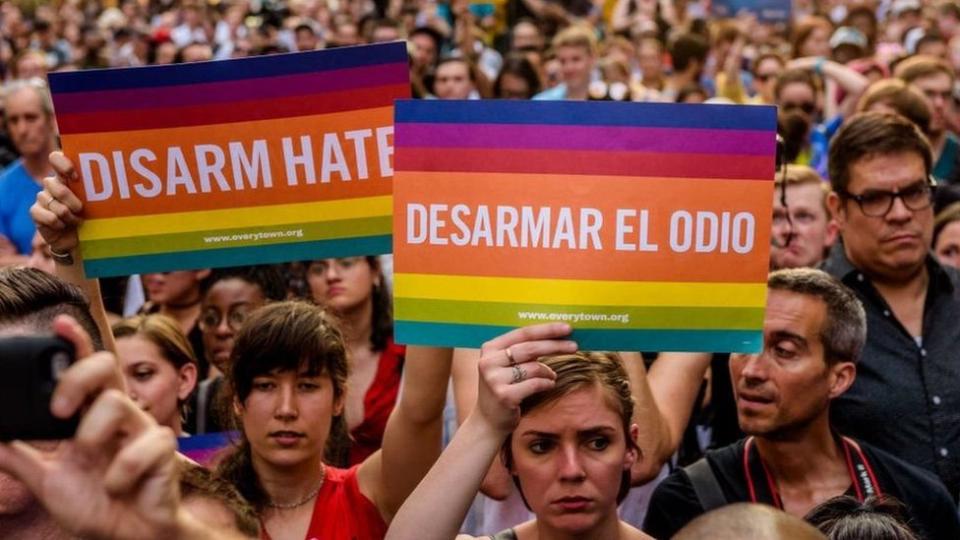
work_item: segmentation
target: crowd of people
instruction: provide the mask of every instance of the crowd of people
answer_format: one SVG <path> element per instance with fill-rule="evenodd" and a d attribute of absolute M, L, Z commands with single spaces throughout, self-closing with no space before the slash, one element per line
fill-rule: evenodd
<path fill-rule="evenodd" d="M 367 539 L 491 538 L 495 540 L 677 538 L 960 539 L 960 173 L 960 4 L 954 0 L 793 0 L 780 18 L 750 7 L 721 19 L 718 0 L 494 0 L 70 1 L 0 4 L 0 101 L 0 337 L 54 333 L 72 343 L 79 360 L 63 374 L 51 403 L 53 415 L 82 417 L 73 440 L 0 443 L 0 537 Z M 677 102 L 705 108 L 726 104 L 776 105 L 780 144 L 774 191 L 767 306 L 760 354 L 579 351 L 568 324 L 550 323 L 511 330 L 475 350 L 404 346 L 393 341 L 390 257 L 366 256 L 152 273 L 98 281 L 84 279 L 77 230 L 84 217 L 82 201 L 69 187 L 79 174 L 58 148 L 57 125 L 44 75 L 54 71 L 194 62 L 394 41 L 407 41 L 412 97 L 426 99 L 547 99 Z M 197 463 L 177 451 L 179 440 L 225 432 L 230 442 L 209 462 Z"/>

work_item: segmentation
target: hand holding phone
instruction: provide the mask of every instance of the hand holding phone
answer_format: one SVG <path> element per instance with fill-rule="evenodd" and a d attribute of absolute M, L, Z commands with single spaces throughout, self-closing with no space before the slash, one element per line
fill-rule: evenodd
<path fill-rule="evenodd" d="M 82 418 L 73 439 L 61 443 L 54 455 L 45 454 L 23 441 L 0 442 L 0 471 L 11 475 L 24 484 L 65 532 L 82 537 L 130 540 L 145 538 L 217 539 L 234 537 L 231 532 L 212 529 L 199 522 L 181 506 L 178 484 L 180 464 L 176 452 L 176 439 L 171 430 L 161 426 L 126 395 L 115 357 L 107 352 L 94 353 L 89 338 L 75 320 L 62 316 L 53 321 L 53 330 L 72 344 L 79 359 L 59 375 L 49 408 L 56 417 L 64 418 L 80 413 Z M 62 342 L 50 346 L 51 337 L 29 344 L 5 341 L 4 346 L 21 360 L 37 354 L 44 358 L 58 355 Z M 29 363 L 17 363 L 30 374 Z M 1 358 L 0 365 L 4 364 L 10 358 Z"/>
<path fill-rule="evenodd" d="M 76 431 L 78 420 L 76 415 L 67 419 L 57 418 L 51 413 L 50 404 L 55 388 L 61 376 L 75 360 L 75 348 L 69 341 L 52 335 L 44 336 L 19 336 L 0 338 L 0 441 L 21 440 L 46 440 L 71 438 Z"/>

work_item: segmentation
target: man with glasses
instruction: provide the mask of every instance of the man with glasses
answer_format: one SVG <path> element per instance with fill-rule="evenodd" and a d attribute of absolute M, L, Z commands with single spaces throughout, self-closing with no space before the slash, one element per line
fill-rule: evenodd
<path fill-rule="evenodd" d="M 842 242 L 834 247 L 823 268 L 856 292 L 867 312 L 868 336 L 856 380 L 849 391 L 837 399 L 833 409 L 835 424 L 841 432 L 864 440 L 937 474 L 955 499 L 960 489 L 960 380 L 960 274 L 939 265 L 930 254 L 933 223 L 932 153 L 927 140 L 915 125 L 899 115 L 875 112 L 855 116 L 838 132 L 829 150 L 830 175 L 833 191 L 827 201 L 840 229 Z"/>

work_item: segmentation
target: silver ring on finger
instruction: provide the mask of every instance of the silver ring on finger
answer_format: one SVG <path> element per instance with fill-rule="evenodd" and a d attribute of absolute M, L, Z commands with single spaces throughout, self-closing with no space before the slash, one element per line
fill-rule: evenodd
<path fill-rule="evenodd" d="M 508 360 L 510 366 L 515 366 L 516 362 L 514 358 L 510 347 L 505 348 L 505 353 Z"/>
<path fill-rule="evenodd" d="M 516 384 L 522 381 L 526 378 L 526 372 L 523 366 L 514 365 L 512 366 L 513 374 L 513 378 L 510 384 Z"/>
<path fill-rule="evenodd" d="M 44 205 L 45 208 L 52 211 L 51 208 L 52 203 L 56 200 L 53 196 L 48 193 L 47 195 L 47 199 Z"/>

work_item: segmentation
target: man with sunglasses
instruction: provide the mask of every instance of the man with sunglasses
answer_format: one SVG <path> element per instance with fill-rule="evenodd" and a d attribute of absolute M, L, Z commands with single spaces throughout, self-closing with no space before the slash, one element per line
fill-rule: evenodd
<path fill-rule="evenodd" d="M 856 292 L 867 312 L 868 336 L 855 383 L 834 405 L 834 423 L 841 432 L 862 439 L 937 474 L 956 499 L 960 483 L 960 367 L 960 274 L 939 265 L 930 254 L 933 223 L 932 153 L 928 141 L 914 124 L 899 115 L 873 112 L 855 116 L 838 132 L 830 148 L 829 164 L 832 189 L 827 203 L 840 228 L 842 242 L 833 248 L 823 268 Z"/>

